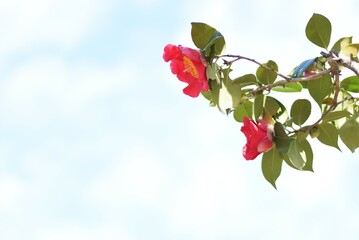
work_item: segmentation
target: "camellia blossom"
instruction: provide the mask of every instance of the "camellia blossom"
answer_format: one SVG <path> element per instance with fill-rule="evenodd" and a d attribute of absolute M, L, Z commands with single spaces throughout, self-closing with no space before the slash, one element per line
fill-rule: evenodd
<path fill-rule="evenodd" d="M 176 46 L 171 44 L 165 45 L 164 51 L 163 58 L 165 62 L 171 61 L 170 67 L 173 74 L 176 74 L 178 79 L 183 82 L 189 83 L 187 87 L 183 89 L 184 93 L 192 97 L 198 97 L 201 91 L 208 91 L 209 87 L 206 74 L 206 65 L 202 60 L 200 52 L 194 49 L 184 47 L 180 45 Z"/>
<path fill-rule="evenodd" d="M 247 141 L 246 145 L 243 147 L 242 154 L 246 160 L 252 160 L 256 158 L 260 154 L 272 148 L 273 144 L 273 127 L 265 121 L 261 119 L 258 120 L 257 123 L 247 117 L 243 117 L 243 125 L 240 130 L 245 134 Z"/>

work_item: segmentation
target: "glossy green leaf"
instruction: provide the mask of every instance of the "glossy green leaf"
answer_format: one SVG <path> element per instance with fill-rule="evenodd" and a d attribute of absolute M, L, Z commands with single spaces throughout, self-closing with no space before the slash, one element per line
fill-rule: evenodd
<path fill-rule="evenodd" d="M 325 122 L 322 123 L 318 125 L 319 129 L 319 134 L 317 138 L 319 141 L 326 145 L 334 147 L 340 150 L 339 146 L 338 145 L 338 129 L 332 124 Z"/>
<path fill-rule="evenodd" d="M 292 105 L 290 115 L 292 119 L 293 123 L 294 123 L 300 126 L 307 120 L 310 115 L 311 111 L 311 104 L 309 100 L 305 99 L 297 99 Z"/>
<path fill-rule="evenodd" d="M 282 124 L 278 122 L 276 122 L 274 126 L 274 139 L 276 147 L 279 153 L 287 153 L 291 144 L 291 143 L 293 140 L 293 139 L 289 137 L 286 133 Z"/>
<path fill-rule="evenodd" d="M 275 80 L 277 78 L 277 74 L 275 72 L 271 71 L 268 70 L 260 66 L 257 70 L 256 73 L 256 75 L 259 81 L 264 84 L 272 84 Z M 278 67 L 276 63 L 274 61 L 270 60 L 266 63 L 262 65 L 264 65 L 274 70 L 274 71 L 278 71 Z"/>
<path fill-rule="evenodd" d="M 296 140 L 291 142 L 288 153 L 288 156 L 291 162 L 295 168 L 301 170 L 305 165 L 305 153 L 302 148 L 298 141 L 297 142 Z"/>
<path fill-rule="evenodd" d="M 342 48 L 352 43 L 352 37 L 344 37 L 340 39 L 333 45 L 333 46 L 331 50 L 331 51 L 335 51 L 333 50 L 340 52 Z"/>
<path fill-rule="evenodd" d="M 311 171 L 313 172 L 313 152 L 310 143 L 306 140 L 305 140 L 300 143 L 301 147 L 303 150 L 305 154 L 305 160 L 306 162 L 302 170 Z"/>
<path fill-rule="evenodd" d="M 264 153 L 262 159 L 262 172 L 265 178 L 268 182 L 272 184 L 272 185 L 276 190 L 276 181 L 280 175 L 283 161 L 281 156 L 277 150 L 276 148 L 272 148 L 272 149 Z"/>
<path fill-rule="evenodd" d="M 287 153 L 281 153 L 281 156 L 283 160 L 287 163 L 287 165 L 297 170 L 301 170 L 297 168 L 296 168 L 291 161 Z"/>
<path fill-rule="evenodd" d="M 249 101 L 245 101 L 237 107 L 236 108 L 234 111 L 233 115 L 235 120 L 239 122 L 243 122 L 243 117 L 245 117 L 245 116 L 251 119 L 252 119 L 253 115 L 253 102 Z"/>
<path fill-rule="evenodd" d="M 356 76 L 351 76 L 344 79 L 340 82 L 340 87 L 350 92 L 353 92 L 358 93 L 359 91 L 359 77 L 355 75 Z"/>
<path fill-rule="evenodd" d="M 355 151 L 359 146 L 359 125 L 358 120 L 359 122 L 359 117 L 355 116 L 346 121 L 340 129 L 339 132 L 340 137 L 344 144 L 354 153 Z"/>
<path fill-rule="evenodd" d="M 292 78 L 296 78 L 302 76 L 305 71 L 311 67 L 317 58 L 311 58 L 313 59 L 309 59 L 304 61 L 299 65 L 296 68 L 292 74 Z"/>
<path fill-rule="evenodd" d="M 296 82 L 291 82 L 282 86 L 278 86 L 271 89 L 274 91 L 281 92 L 301 92 L 303 87 L 302 86 L 300 83 Z"/>
<path fill-rule="evenodd" d="M 342 110 L 344 111 L 338 111 L 330 112 L 326 115 L 323 118 L 323 122 L 327 122 L 336 120 L 346 117 L 350 117 L 351 115 L 351 113 L 346 110 Z"/>
<path fill-rule="evenodd" d="M 309 81 L 307 85 L 308 89 L 309 92 L 313 99 L 318 103 L 319 107 L 321 107 L 323 99 L 330 94 L 332 89 L 333 85 L 331 78 L 332 77 L 328 74 L 325 75 L 321 77 L 321 78 Z"/>
<path fill-rule="evenodd" d="M 208 55 L 212 50 L 213 54 L 220 54 L 222 51 L 225 45 L 225 41 L 223 35 L 214 28 L 204 23 L 195 22 L 191 22 L 192 26 L 191 32 L 192 40 L 196 47 L 202 50 L 205 50 Z"/>
<path fill-rule="evenodd" d="M 219 83 L 218 85 L 216 81 L 211 81 L 212 100 L 218 107 L 220 111 L 224 113 L 228 113 L 232 108 L 236 108 L 239 105 L 241 97 L 241 88 L 238 84 L 234 84 L 230 78 L 229 77 L 229 72 L 232 70 L 229 68 L 222 71 L 224 77 L 220 79 L 220 85 Z"/>
<path fill-rule="evenodd" d="M 331 24 L 329 20 L 325 17 L 323 15 L 317 14 L 313 14 L 308 23 L 305 30 L 307 38 L 313 43 L 318 46 L 327 49 L 329 45 L 331 36 Z"/>
<path fill-rule="evenodd" d="M 254 118 L 257 119 L 263 114 L 264 104 L 264 95 L 261 93 L 260 93 L 256 95 L 254 101 Z"/>
<path fill-rule="evenodd" d="M 359 49 L 359 44 L 357 43 L 353 44 L 349 44 L 342 48 L 340 52 L 348 56 L 351 56 L 355 58 L 357 57 Z"/>

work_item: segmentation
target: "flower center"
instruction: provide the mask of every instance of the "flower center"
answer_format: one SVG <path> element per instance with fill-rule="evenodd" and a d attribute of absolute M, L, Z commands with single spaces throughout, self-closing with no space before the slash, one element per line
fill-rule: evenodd
<path fill-rule="evenodd" d="M 188 57 L 184 56 L 183 55 L 184 69 L 185 67 L 184 72 L 187 72 L 193 76 L 193 77 L 198 78 L 199 76 L 198 72 L 193 63 Z"/>

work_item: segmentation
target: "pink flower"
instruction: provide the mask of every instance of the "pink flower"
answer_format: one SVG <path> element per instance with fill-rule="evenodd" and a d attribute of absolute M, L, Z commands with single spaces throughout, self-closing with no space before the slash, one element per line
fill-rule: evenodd
<path fill-rule="evenodd" d="M 246 145 L 243 147 L 242 154 L 246 160 L 252 160 L 256 158 L 260 154 L 272 148 L 273 144 L 272 140 L 273 136 L 273 130 L 271 125 L 261 119 L 258 120 L 257 123 L 247 117 L 243 117 L 243 125 L 240 130 L 245 134 L 247 141 Z"/>
<path fill-rule="evenodd" d="M 192 97 L 198 97 L 201 91 L 209 91 L 209 86 L 207 81 L 206 70 L 206 65 L 202 61 L 200 52 L 194 49 L 183 47 L 180 45 L 176 46 L 171 44 L 165 45 L 164 51 L 163 58 L 165 62 L 171 61 L 170 67 L 173 74 L 176 74 L 178 79 L 181 81 L 188 83 L 187 87 L 183 89 L 184 94 L 188 95 Z"/>

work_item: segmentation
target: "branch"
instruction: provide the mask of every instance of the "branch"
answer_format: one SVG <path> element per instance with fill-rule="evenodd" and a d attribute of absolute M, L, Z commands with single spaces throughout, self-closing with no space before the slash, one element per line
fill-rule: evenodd
<path fill-rule="evenodd" d="M 253 90 L 250 92 L 254 93 L 265 90 L 269 90 L 275 87 L 279 86 L 283 86 L 291 82 L 305 82 L 317 79 L 321 77 L 326 74 L 331 72 L 331 69 L 327 69 L 316 74 L 305 77 L 299 78 L 293 78 L 287 77 L 286 80 L 282 80 L 274 83 L 272 84 L 266 85 Z"/>
<path fill-rule="evenodd" d="M 253 59 L 246 57 L 238 55 L 234 55 L 229 54 L 225 55 L 222 55 L 218 56 L 219 58 L 222 57 L 222 58 L 226 57 L 231 58 L 236 58 L 233 60 L 226 63 L 232 63 L 241 59 L 243 59 L 254 63 L 265 69 L 274 73 L 278 76 L 279 76 L 288 81 L 292 80 L 291 79 L 291 78 L 278 72 L 275 70 L 265 65 L 260 63 L 254 59 Z"/>
<path fill-rule="evenodd" d="M 359 63 L 352 61 L 351 57 L 345 56 L 347 55 L 341 54 L 339 52 L 339 57 L 338 55 L 339 60 L 338 61 L 339 65 L 341 65 L 351 70 L 352 71 L 359 77 Z"/>

